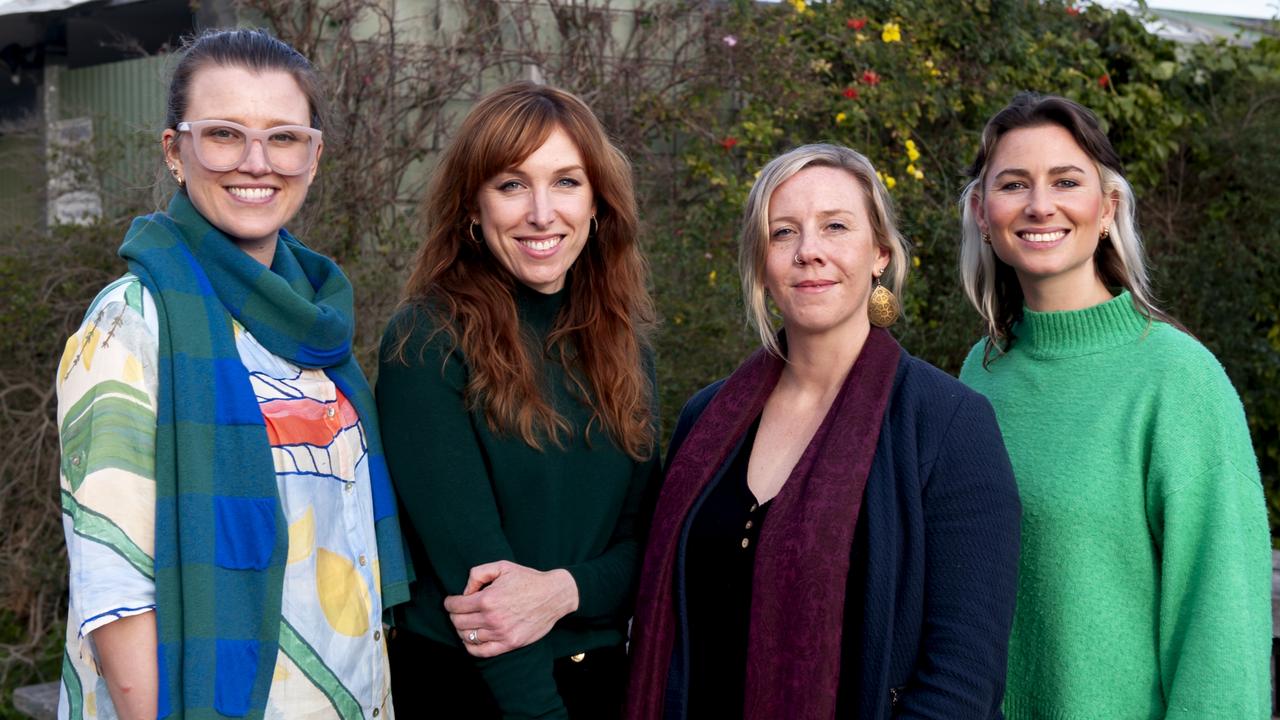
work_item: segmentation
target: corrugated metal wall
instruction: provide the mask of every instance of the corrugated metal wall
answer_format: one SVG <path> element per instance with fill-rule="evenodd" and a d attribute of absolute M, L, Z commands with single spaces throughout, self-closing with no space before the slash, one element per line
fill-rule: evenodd
<path fill-rule="evenodd" d="M 139 199 L 147 201 L 162 161 L 159 139 L 163 128 L 167 72 L 170 68 L 171 56 L 153 56 L 61 72 L 58 85 L 57 119 L 88 117 L 93 121 L 95 165 L 100 169 L 99 178 L 104 214 L 111 216 L 125 207 L 135 206 Z"/>

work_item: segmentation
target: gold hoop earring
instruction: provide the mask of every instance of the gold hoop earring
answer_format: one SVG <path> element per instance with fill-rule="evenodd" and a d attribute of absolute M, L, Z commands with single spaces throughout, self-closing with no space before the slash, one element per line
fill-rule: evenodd
<path fill-rule="evenodd" d="M 469 238 L 474 244 L 479 245 L 483 243 L 483 232 L 478 237 L 476 231 L 479 224 L 476 219 L 472 218 L 468 231 Z"/>
<path fill-rule="evenodd" d="M 868 314 L 871 324 L 876 327 L 885 328 L 892 326 L 897 320 L 900 314 L 900 307 L 896 296 L 885 286 L 881 284 L 880 275 L 875 275 L 875 288 L 871 294 L 868 306 Z"/>
<path fill-rule="evenodd" d="M 595 215 L 593 214 L 590 219 L 588 238 L 590 239 L 598 236 L 599 224 Z"/>

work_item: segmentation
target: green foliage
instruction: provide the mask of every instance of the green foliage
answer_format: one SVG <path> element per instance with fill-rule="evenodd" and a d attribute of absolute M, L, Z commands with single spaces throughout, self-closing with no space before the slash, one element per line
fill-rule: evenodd
<path fill-rule="evenodd" d="M 683 122 L 694 130 L 682 152 L 683 180 L 671 197 L 650 200 L 671 212 L 670 231 L 659 233 L 654 259 L 660 303 L 667 321 L 661 341 L 662 359 L 681 357 L 681 363 L 660 362 L 660 382 L 680 396 L 734 363 L 720 354 L 753 342 L 725 329 L 740 326 L 741 302 L 706 287 L 708 271 L 717 270 L 716 283 L 735 286 L 733 232 L 756 171 L 772 157 L 804 142 L 829 141 L 851 146 L 871 158 L 895 197 L 901 229 L 914 245 L 913 268 L 904 304 L 907 318 L 894 331 L 910 351 L 953 373 L 982 331 L 957 282 L 959 214 L 956 202 L 985 121 L 1021 89 L 1060 94 L 1092 108 L 1102 119 L 1137 192 L 1158 298 L 1219 356 L 1243 397 L 1272 508 L 1280 508 L 1280 298 L 1280 227 L 1273 220 L 1280 189 L 1280 42 L 1269 37 L 1251 47 L 1217 44 L 1183 45 L 1156 38 L 1130 15 L 1057 1 L 971 0 L 946 4 L 922 0 L 734 3 L 707 44 L 708 81 L 680 100 Z M 664 416 L 670 418 L 682 400 L 664 394 Z M 688 349 L 703 348 L 697 364 Z"/>

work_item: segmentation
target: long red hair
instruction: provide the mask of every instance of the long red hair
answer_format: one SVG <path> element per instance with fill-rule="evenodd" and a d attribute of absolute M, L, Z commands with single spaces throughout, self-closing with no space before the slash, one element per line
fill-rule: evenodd
<path fill-rule="evenodd" d="M 567 92 L 527 82 L 516 82 L 494 91 L 472 107 L 435 171 L 422 208 L 427 232 L 404 291 L 401 305 L 412 305 L 432 314 L 466 360 L 471 371 L 465 395 L 472 410 L 482 410 L 491 430 L 515 433 L 532 447 L 541 447 L 544 439 L 559 445 L 570 426 L 541 393 L 537 370 L 520 335 L 514 291 L 518 282 L 471 233 L 471 219 L 477 213 L 477 197 L 483 183 L 500 172 L 515 167 L 537 150 L 557 127 L 576 143 L 595 197 L 598 230 L 586 243 L 567 276 L 568 297 L 547 339 L 547 349 L 560 359 L 578 397 L 593 410 L 591 424 L 599 422 L 618 447 L 637 460 L 649 457 L 655 442 L 653 390 L 644 364 L 655 314 L 647 286 L 647 265 L 637 246 L 638 223 L 630 163 L 609 141 L 597 118 L 581 100 Z M 410 328 L 404 328 L 396 349 L 402 360 Z"/>

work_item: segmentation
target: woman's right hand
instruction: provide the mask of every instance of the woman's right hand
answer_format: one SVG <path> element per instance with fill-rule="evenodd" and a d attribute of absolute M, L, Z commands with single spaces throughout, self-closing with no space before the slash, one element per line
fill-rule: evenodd
<path fill-rule="evenodd" d="M 158 694 L 158 663 L 155 612 L 149 611 L 141 614 L 124 617 L 93 630 L 91 637 L 97 649 L 98 663 L 118 717 L 122 720 L 153 720 L 157 717 Z"/>

